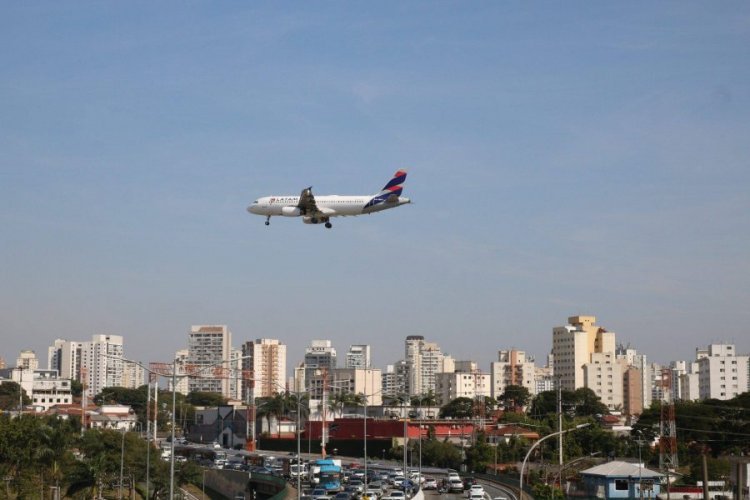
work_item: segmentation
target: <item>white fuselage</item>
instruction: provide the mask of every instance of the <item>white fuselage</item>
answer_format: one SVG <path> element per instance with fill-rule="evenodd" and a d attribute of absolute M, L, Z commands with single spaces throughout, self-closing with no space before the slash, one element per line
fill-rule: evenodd
<path fill-rule="evenodd" d="M 315 202 L 319 211 L 326 217 L 345 216 L 353 216 L 375 212 L 399 206 L 411 202 L 407 197 L 399 197 L 395 202 L 385 202 L 366 207 L 367 203 L 372 199 L 372 195 L 357 196 L 325 195 L 323 196 L 315 196 Z M 297 216 L 304 215 L 294 210 L 299 203 L 300 196 L 270 196 L 257 199 L 247 209 L 250 213 L 268 216 Z"/>

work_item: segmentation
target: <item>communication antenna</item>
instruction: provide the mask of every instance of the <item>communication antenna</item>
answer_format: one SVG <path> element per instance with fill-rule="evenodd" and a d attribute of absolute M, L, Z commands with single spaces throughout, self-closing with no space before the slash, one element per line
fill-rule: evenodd
<path fill-rule="evenodd" d="M 675 470 L 678 466 L 677 441 L 674 400 L 672 393 L 672 370 L 664 367 L 661 371 L 662 398 L 661 403 L 660 430 L 659 442 L 660 450 L 660 468 L 668 473 Z"/>

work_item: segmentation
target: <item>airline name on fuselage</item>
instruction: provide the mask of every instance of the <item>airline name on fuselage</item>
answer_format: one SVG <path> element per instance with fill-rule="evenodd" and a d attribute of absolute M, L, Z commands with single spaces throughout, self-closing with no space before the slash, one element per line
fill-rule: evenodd
<path fill-rule="evenodd" d="M 299 201 L 299 197 L 273 197 L 269 199 L 269 204 L 280 203 L 298 203 Z"/>

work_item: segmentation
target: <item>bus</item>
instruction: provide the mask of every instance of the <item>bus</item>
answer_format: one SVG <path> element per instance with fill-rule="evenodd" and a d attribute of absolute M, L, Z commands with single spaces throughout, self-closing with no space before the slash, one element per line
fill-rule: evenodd
<path fill-rule="evenodd" d="M 323 488 L 328 492 L 337 492 L 341 491 L 341 477 L 342 473 L 341 460 L 333 459 L 322 459 L 314 461 L 311 471 L 311 482 L 319 488 Z"/>

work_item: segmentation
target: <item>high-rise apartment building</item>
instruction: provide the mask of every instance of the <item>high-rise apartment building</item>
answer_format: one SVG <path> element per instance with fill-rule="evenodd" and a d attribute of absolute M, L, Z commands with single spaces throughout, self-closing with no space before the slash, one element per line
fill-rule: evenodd
<path fill-rule="evenodd" d="M 384 398 L 395 399 L 407 394 L 406 387 L 408 375 L 408 368 L 404 360 L 401 360 L 393 364 L 386 366 L 385 372 L 382 373 L 382 394 Z"/>
<path fill-rule="evenodd" d="M 584 365 L 591 362 L 591 355 L 595 353 L 612 353 L 614 358 L 615 346 L 615 334 L 595 325 L 596 320 L 595 316 L 574 316 L 568 318 L 568 325 L 554 328 L 552 353 L 554 357 L 554 375 L 559 378 L 563 389 L 573 391 L 578 388 L 585 387 L 585 380 Z"/>
<path fill-rule="evenodd" d="M 626 366 L 623 378 L 623 410 L 626 415 L 640 415 L 643 411 L 642 397 L 643 393 L 643 377 L 641 371 L 634 366 Z"/>
<path fill-rule="evenodd" d="M 491 381 L 491 397 L 497 399 L 502 395 L 506 387 L 510 385 L 521 386 L 526 388 L 531 395 L 536 394 L 536 368 L 533 357 L 527 357 L 524 351 L 512 349 L 513 350 L 502 350 L 498 351 L 498 361 L 492 362 L 490 371 Z"/>
<path fill-rule="evenodd" d="M 624 361 L 616 359 L 614 351 L 609 352 L 595 352 L 590 355 L 590 362 L 583 365 L 584 377 L 584 386 L 592 390 L 611 411 L 623 405 L 623 392 L 624 372 L 626 365 Z"/>
<path fill-rule="evenodd" d="M 197 376 L 190 376 L 188 384 L 189 392 L 210 392 L 219 393 L 228 399 L 233 397 L 231 390 L 232 366 L 231 332 L 226 325 L 193 325 L 189 333 L 188 344 L 188 364 L 192 373 L 196 372 Z"/>
<path fill-rule="evenodd" d="M 91 341 L 81 343 L 80 352 L 81 381 L 86 384 L 87 393 L 93 396 L 99 394 L 105 387 L 121 387 L 123 383 L 123 371 L 124 367 L 123 356 L 123 337 L 118 335 L 98 334 L 92 336 Z"/>
<path fill-rule="evenodd" d="M 137 364 L 133 363 L 123 363 L 122 387 L 132 389 L 136 389 L 146 384 L 145 370 Z"/>
<path fill-rule="evenodd" d="M 36 371 L 39 367 L 39 361 L 34 351 L 32 350 L 22 350 L 16 362 L 16 367 L 23 370 L 28 371 Z"/>
<path fill-rule="evenodd" d="M 309 391 L 310 381 L 315 376 L 327 371 L 331 371 L 337 367 L 337 353 L 330 340 L 312 340 L 311 345 L 306 348 L 304 357 L 305 371 L 305 381 L 306 387 Z"/>
<path fill-rule="evenodd" d="M 346 355 L 346 368 L 359 368 L 364 369 L 371 368 L 370 347 L 369 345 L 351 345 Z"/>
<path fill-rule="evenodd" d="M 455 362 L 451 356 L 444 354 L 436 343 L 426 342 L 422 335 L 412 335 L 406 337 L 405 346 L 405 361 L 408 371 L 406 391 L 411 396 L 421 396 L 436 391 L 436 377 L 438 373 L 451 373 L 455 371 Z"/>
<path fill-rule="evenodd" d="M 707 352 L 698 359 L 699 396 L 701 400 L 706 399 L 714 399 L 725 400 L 732 399 L 743 393 L 748 391 L 748 355 L 737 355 L 735 345 L 731 344 L 710 344 L 706 350 Z M 697 353 L 703 351 L 698 349 Z"/>
<path fill-rule="evenodd" d="M 287 354 L 286 345 L 275 339 L 258 339 L 246 342 L 242 346 L 242 369 L 253 380 L 248 380 L 245 392 L 247 398 L 250 387 L 254 388 L 254 397 L 269 397 L 284 390 L 286 381 L 286 360 Z"/>
<path fill-rule="evenodd" d="M 176 377 L 175 378 L 175 382 L 176 392 L 187 396 L 190 390 L 189 385 L 188 371 L 189 355 L 189 349 L 181 349 L 175 352 L 174 365 Z M 171 391 L 172 388 L 172 379 L 168 377 L 168 386 Z M 157 365 L 162 365 L 161 363 L 157 363 Z M 158 368 L 154 371 L 160 371 Z"/>
<path fill-rule="evenodd" d="M 452 400 L 460 397 L 473 399 L 490 396 L 491 388 L 491 376 L 487 373 L 482 373 L 475 369 L 467 371 L 457 370 L 451 373 L 443 372 L 436 374 L 436 388 L 435 393 L 437 397 L 438 404 L 442 406 L 447 404 Z"/>
<path fill-rule="evenodd" d="M 308 381 L 308 390 L 311 400 L 322 400 L 324 391 L 327 392 L 329 399 L 333 393 L 339 393 L 361 394 L 366 398 L 368 406 L 378 406 L 382 404 L 382 394 L 381 390 L 382 384 L 381 369 L 336 368 L 324 373 L 319 372 L 313 375 Z"/>
<path fill-rule="evenodd" d="M 617 346 L 615 353 L 618 360 L 622 360 L 627 367 L 632 367 L 636 369 L 642 378 L 641 383 L 636 385 L 641 389 L 641 395 L 640 408 L 646 408 L 650 407 L 652 399 L 650 366 L 645 354 L 639 354 L 636 350 L 621 344 Z M 629 381 L 631 391 L 637 386 L 631 381 Z M 630 393 L 628 397 L 635 398 L 635 394 Z M 635 371 L 630 376 L 635 376 Z"/>
<path fill-rule="evenodd" d="M 56 339 L 53 344 L 54 345 L 48 347 L 48 351 L 47 370 L 57 370 L 60 377 L 62 373 L 62 350 L 64 345 L 66 341 L 63 339 Z"/>

